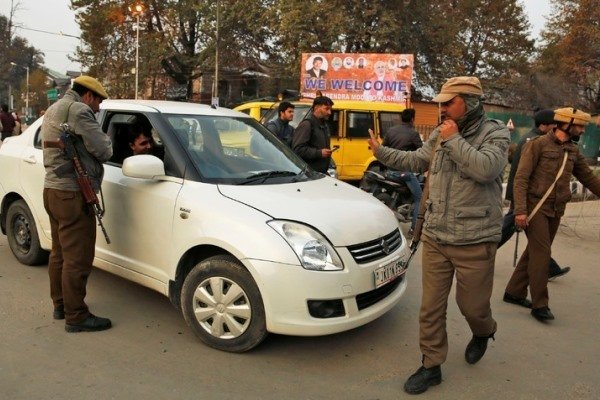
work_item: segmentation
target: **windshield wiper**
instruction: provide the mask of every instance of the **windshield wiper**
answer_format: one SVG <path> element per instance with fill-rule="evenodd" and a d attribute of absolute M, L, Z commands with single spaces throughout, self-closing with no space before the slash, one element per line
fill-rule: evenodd
<path fill-rule="evenodd" d="M 262 179 L 261 183 L 272 177 L 295 176 L 299 175 L 297 173 L 290 171 L 264 171 L 262 172 L 256 173 L 245 178 L 243 182 L 238 184 L 242 185 L 250 183 L 255 182 Z"/>

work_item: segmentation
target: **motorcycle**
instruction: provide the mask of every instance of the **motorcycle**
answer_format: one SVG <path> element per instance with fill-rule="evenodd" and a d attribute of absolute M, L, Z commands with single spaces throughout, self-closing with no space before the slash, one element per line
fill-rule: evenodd
<path fill-rule="evenodd" d="M 370 193 L 393 211 L 399 222 L 411 222 L 414 209 L 414 201 L 413 196 L 406 182 L 404 175 L 412 172 L 403 172 L 391 170 L 387 170 L 379 172 L 368 170 L 364 173 L 362 189 Z M 425 178 L 422 174 L 415 174 L 422 191 L 424 186 Z"/>

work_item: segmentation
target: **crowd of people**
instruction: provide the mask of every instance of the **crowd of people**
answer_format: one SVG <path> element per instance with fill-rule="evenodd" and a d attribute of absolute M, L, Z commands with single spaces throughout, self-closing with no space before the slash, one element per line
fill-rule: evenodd
<path fill-rule="evenodd" d="M 600 197 L 600 178 L 594 175 L 578 150 L 577 142 L 591 118 L 589 114 L 571 107 L 540 111 L 534 115 L 535 129 L 521 140 L 513 157 L 506 198 L 510 201 L 509 213 L 503 216 L 502 177 L 508 158 L 510 132 L 503 122 L 486 117 L 482 102 L 483 88 L 477 77 L 454 77 L 447 81 L 433 101 L 440 104 L 442 122 L 423 143 L 414 129 L 414 110 L 404 110 L 401 124 L 390 129 L 383 143 L 370 128 L 369 146 L 375 157 L 384 165 L 407 175 L 409 180 L 413 172 L 427 173 L 424 193 L 414 193 L 419 216 L 412 219 L 411 228 L 415 230 L 413 241 L 422 242 L 422 293 L 419 320 L 419 341 L 422 354 L 421 365 L 404 385 L 405 391 L 412 394 L 422 393 L 442 381 L 441 365 L 446 361 L 449 346 L 446 328 L 446 313 L 451 286 L 456 278 L 456 301 L 473 334 L 463 354 L 467 363 L 475 364 L 483 357 L 499 326 L 492 314 L 491 302 L 496 250 L 517 230 L 523 230 L 529 240 L 505 289 L 503 301 L 529 309 L 535 319 L 546 322 L 555 318 L 549 307 L 548 280 L 566 274 L 569 268 L 561 268 L 551 257 L 551 247 L 567 202 L 571 197 L 570 182 L 572 175 L 596 195 Z M 66 162 L 58 149 L 44 146 L 44 164 L 47 172 L 44 185 L 44 204 L 50 218 L 53 244 L 49 264 L 50 285 L 55 319 L 65 319 L 67 332 L 96 331 L 111 328 L 111 320 L 91 314 L 85 302 L 87 279 L 92 267 L 96 234 L 94 214 L 88 212 L 74 175 L 65 169 Z M 72 134 L 82 139 L 78 143 L 80 153 L 92 180 L 94 190 L 99 190 L 103 175 L 102 163 L 111 157 L 113 149 L 110 139 L 101 129 L 94 115 L 108 94 L 96 79 L 81 75 L 63 98 L 49 108 L 42 126 L 43 143 L 58 139 L 61 132 L 60 124 L 67 121 L 73 128 Z M 266 124 L 267 128 L 304 160 L 315 171 L 326 173 L 331 161 L 330 136 L 327 121 L 332 111 L 333 101 L 324 95 L 314 99 L 310 114 L 294 129 L 290 124 L 294 116 L 294 104 L 281 102 L 277 119 Z M 134 128 L 127 139 L 132 154 L 149 154 L 153 145 L 151 134 Z M 15 132 L 15 120 L 3 104 L 0 116 L 3 139 Z"/>

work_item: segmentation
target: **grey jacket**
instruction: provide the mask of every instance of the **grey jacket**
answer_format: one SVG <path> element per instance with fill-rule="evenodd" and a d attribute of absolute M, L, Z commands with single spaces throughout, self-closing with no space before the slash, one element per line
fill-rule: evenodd
<path fill-rule="evenodd" d="M 502 121 L 490 120 L 482 117 L 480 121 L 467 131 L 456 134 L 440 143 L 430 166 L 431 154 L 439 135 L 439 129 L 434 130 L 422 148 L 411 152 L 401 151 L 381 146 L 375 156 L 383 163 L 393 169 L 420 172 L 429 171 L 430 196 L 427 201 L 423 233 L 440 244 L 465 245 L 488 242 L 498 242 L 501 236 L 502 212 L 501 183 L 501 175 L 507 162 L 507 151 L 510 141 L 510 133 Z"/>
<path fill-rule="evenodd" d="M 41 132 L 43 141 L 55 141 L 59 139 L 61 134 L 60 125 L 66 121 L 76 139 L 75 146 L 84 167 L 90 176 L 94 190 L 99 191 L 104 172 L 103 162 L 109 160 L 113 152 L 111 140 L 101 129 L 91 108 L 82 102 L 81 96 L 72 90 L 68 90 L 62 99 L 48 108 L 44 116 Z M 71 191 L 80 191 L 71 161 L 64 158 L 60 149 L 54 148 L 43 148 L 43 157 L 46 175 L 43 187 L 48 188 Z"/>

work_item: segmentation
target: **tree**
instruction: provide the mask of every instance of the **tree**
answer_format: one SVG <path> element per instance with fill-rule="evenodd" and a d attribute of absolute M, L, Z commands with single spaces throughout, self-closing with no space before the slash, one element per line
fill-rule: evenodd
<path fill-rule="evenodd" d="M 566 93 L 555 105 L 569 104 L 594 113 L 600 112 L 600 0 L 552 0 L 553 11 L 546 27 L 542 33 L 544 44 L 540 56 L 537 61 L 537 67 L 539 71 L 553 77 L 554 81 L 559 81 L 564 86 L 571 86 L 571 90 Z"/>
<path fill-rule="evenodd" d="M 19 4 L 18 1 L 11 9 L 11 13 L 9 18 L 0 14 L 0 45 L 2 55 L 0 58 L 0 99 L 2 103 L 9 104 L 9 88 L 13 88 L 11 93 L 15 100 L 14 107 L 22 107 L 25 103 L 20 101 L 21 93 L 19 90 L 22 82 L 24 89 L 26 78 L 26 67 L 29 67 L 30 74 L 40 66 L 43 62 L 43 53 L 34 47 L 29 45 L 27 40 L 19 36 L 14 34 L 14 29 L 13 18 L 18 8 Z"/>
<path fill-rule="evenodd" d="M 141 21 L 144 30 L 140 35 L 140 83 L 149 80 L 156 83 L 157 77 L 164 72 L 178 83 L 187 85 L 189 98 L 192 79 L 213 68 L 214 63 L 217 3 L 212 1 L 182 0 L 172 0 L 164 1 L 152 0 L 145 3 L 146 8 Z M 77 49 L 77 58 L 90 72 L 110 82 L 111 94 L 118 97 L 132 96 L 133 79 L 125 79 L 135 64 L 135 36 L 132 32 L 133 17 L 127 10 L 128 1 L 92 0 L 72 0 L 72 8 L 76 11 L 84 45 Z M 223 62 L 239 66 L 240 58 L 259 58 L 262 53 L 268 50 L 268 29 L 264 19 L 267 1 L 253 0 L 243 2 L 221 1 L 220 30 L 224 32 L 219 47 Z"/>
<path fill-rule="evenodd" d="M 415 69 L 418 85 L 437 89 L 447 77 L 458 75 L 475 75 L 493 86 L 494 90 L 506 90 L 511 84 L 510 76 L 527 72 L 528 57 L 533 51 L 533 42 L 527 38 L 529 26 L 523 8 L 517 0 L 400 0 L 391 1 L 344 0 L 289 2 L 285 0 L 277 0 L 275 4 L 275 14 L 276 50 L 279 58 L 286 60 L 289 73 L 298 74 L 299 57 L 302 52 L 338 52 L 411 53 L 415 55 Z"/>

